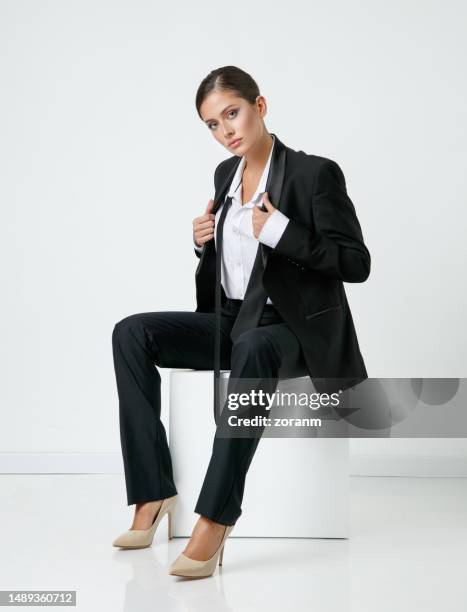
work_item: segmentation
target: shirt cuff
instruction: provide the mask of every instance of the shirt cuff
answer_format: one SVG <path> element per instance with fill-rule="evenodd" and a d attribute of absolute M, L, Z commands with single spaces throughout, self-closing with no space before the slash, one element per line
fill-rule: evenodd
<path fill-rule="evenodd" d="M 195 249 L 199 252 L 201 252 L 203 249 L 204 245 L 198 246 L 193 239 L 193 244 Z"/>
<path fill-rule="evenodd" d="M 259 235 L 258 240 L 264 244 L 274 249 L 276 245 L 279 241 L 290 219 L 279 210 L 277 208 L 274 213 L 269 216 L 262 229 Z"/>

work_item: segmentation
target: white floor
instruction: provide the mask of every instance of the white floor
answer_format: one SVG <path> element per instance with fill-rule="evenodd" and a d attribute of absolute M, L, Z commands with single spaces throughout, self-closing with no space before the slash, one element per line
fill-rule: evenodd
<path fill-rule="evenodd" d="M 178 612 L 276 611 L 363 612 L 408 611 L 465 612 L 467 608 L 467 478 L 402 478 L 352 477 L 351 482 L 351 536 L 348 540 L 231 538 L 226 542 L 223 568 L 206 580 L 186 580 L 168 575 L 167 566 L 184 549 L 187 539 L 177 538 L 168 543 L 166 520 L 161 525 L 151 548 L 124 552 L 111 546 L 112 540 L 131 525 L 132 507 L 126 506 L 123 475 L 0 475 L 1 503 L 0 590 L 77 590 L 77 610 L 147 611 Z"/>

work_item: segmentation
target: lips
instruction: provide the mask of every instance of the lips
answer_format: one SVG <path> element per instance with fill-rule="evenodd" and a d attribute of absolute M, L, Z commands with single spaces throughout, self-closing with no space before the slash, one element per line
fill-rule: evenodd
<path fill-rule="evenodd" d="M 236 139 L 229 144 L 230 147 L 234 147 L 241 143 L 242 138 L 238 138 Z"/>

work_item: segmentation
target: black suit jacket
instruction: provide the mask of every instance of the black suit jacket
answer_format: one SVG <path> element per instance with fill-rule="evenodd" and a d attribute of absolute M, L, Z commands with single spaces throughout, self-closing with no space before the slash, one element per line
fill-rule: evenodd
<path fill-rule="evenodd" d="M 344 175 L 338 164 L 331 159 L 294 150 L 282 143 L 274 133 L 275 141 L 266 190 L 273 205 L 291 219 L 274 250 L 259 242 L 264 264 L 262 280 L 266 292 L 286 323 L 295 334 L 301 346 L 310 377 L 317 391 L 329 393 L 352 386 L 368 378 L 357 337 L 343 282 L 364 282 L 370 274 L 370 254 L 364 243 L 362 232 L 353 203 L 347 193 Z M 195 275 L 196 285 L 197 312 L 215 312 L 215 243 L 212 239 L 205 244 L 201 253 L 195 252 L 200 259 Z M 215 171 L 215 200 L 213 214 L 222 205 L 241 157 L 233 156 L 219 163 Z M 222 303 L 227 298 L 222 287 Z"/>

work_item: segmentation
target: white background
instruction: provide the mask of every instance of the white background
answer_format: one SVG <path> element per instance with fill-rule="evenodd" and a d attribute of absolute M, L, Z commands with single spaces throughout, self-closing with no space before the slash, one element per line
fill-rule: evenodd
<path fill-rule="evenodd" d="M 1 234 L 0 449 L 4 463 L 13 471 L 44 457 L 57 457 L 56 466 L 95 468 L 120 464 L 118 405 L 110 339 L 115 322 L 132 313 L 163 310 L 195 310 L 195 256 L 192 246 L 192 218 L 203 213 L 213 190 L 213 168 L 230 153 L 218 145 L 196 114 L 194 102 L 198 84 L 211 69 L 233 63 L 255 77 L 268 103 L 267 128 L 290 147 L 337 160 L 343 170 L 372 258 L 371 276 L 364 284 L 345 285 L 369 377 L 465 377 L 467 354 L 464 317 L 467 311 L 465 215 L 467 184 L 467 129 L 465 6 L 460 2 L 295 2 L 214 2 L 0 1 L 0 170 Z M 352 440 L 355 471 L 394 473 L 416 455 L 453 459 L 452 470 L 467 466 L 467 442 L 462 439 L 441 440 Z M 162 372 L 166 398 L 168 372 Z M 163 406 L 163 420 L 168 423 L 167 405 Z M 212 410 L 209 402 L 198 410 Z"/>

